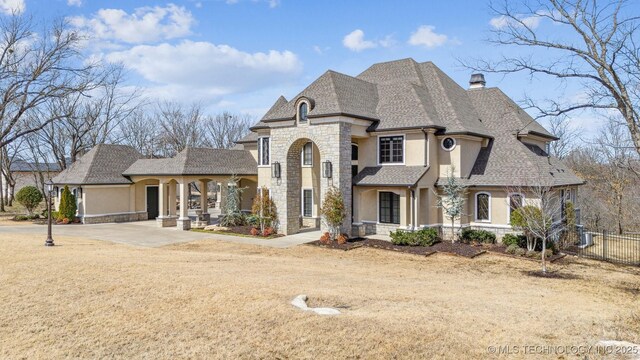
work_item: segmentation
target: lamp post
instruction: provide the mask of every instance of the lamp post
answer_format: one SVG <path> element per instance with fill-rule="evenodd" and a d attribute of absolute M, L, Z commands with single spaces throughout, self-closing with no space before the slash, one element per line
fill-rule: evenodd
<path fill-rule="evenodd" d="M 52 221 L 51 210 L 52 212 L 51 205 L 51 199 L 53 191 L 53 185 L 54 185 L 51 179 L 49 179 L 46 183 L 47 193 L 48 191 L 47 203 L 48 225 L 48 236 L 45 243 L 45 246 L 55 246 L 54 241 L 52 237 Z"/>

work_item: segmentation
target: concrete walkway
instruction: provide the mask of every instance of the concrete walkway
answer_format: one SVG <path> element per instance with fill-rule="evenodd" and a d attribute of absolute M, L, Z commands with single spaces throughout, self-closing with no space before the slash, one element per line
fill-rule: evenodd
<path fill-rule="evenodd" d="M 151 247 L 158 247 L 178 243 L 184 243 L 199 240 L 207 239 L 280 248 L 286 248 L 319 239 L 321 231 L 308 232 L 272 239 L 260 239 L 220 234 L 189 231 L 181 231 L 174 228 L 158 228 L 154 220 L 139 222 L 84 225 L 53 225 L 53 237 L 55 242 L 56 236 L 65 236 L 80 237 L 136 246 Z M 0 234 L 36 234 L 42 236 L 43 242 L 46 238 L 47 229 L 46 225 L 19 225 L 17 226 L 0 226 Z"/>

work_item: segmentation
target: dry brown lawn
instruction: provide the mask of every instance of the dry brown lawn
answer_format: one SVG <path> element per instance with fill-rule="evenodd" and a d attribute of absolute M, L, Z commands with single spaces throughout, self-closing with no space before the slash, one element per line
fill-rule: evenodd
<path fill-rule="evenodd" d="M 625 340 L 640 344 L 640 269 L 575 259 L 551 266 L 552 270 L 578 279 L 544 279 L 527 276 L 524 272 L 537 269 L 538 263 L 487 254 L 473 260 L 440 254 L 424 257 L 363 248 L 346 252 L 303 246 L 290 249 L 274 249 L 209 241 L 203 241 L 154 249 L 132 247 L 76 238 L 57 238 L 58 247 L 45 249 L 42 237 L 0 235 L 0 358 L 358 358 L 442 358 L 453 359 L 486 358 L 488 345 L 592 345 L 603 339 Z M 311 306 L 339 306 L 344 313 L 333 318 L 300 311 L 289 303 L 298 294 L 308 294 Z"/>

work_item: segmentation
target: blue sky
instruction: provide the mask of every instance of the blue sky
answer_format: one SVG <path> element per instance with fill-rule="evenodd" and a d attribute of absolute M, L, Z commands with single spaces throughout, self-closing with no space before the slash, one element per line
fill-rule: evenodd
<path fill-rule="evenodd" d="M 146 96 L 183 102 L 200 101 L 210 113 L 226 110 L 249 113 L 259 118 L 281 94 L 289 99 L 328 69 L 355 76 L 375 62 L 411 57 L 419 61 L 431 60 L 465 88 L 471 71 L 461 67 L 457 59 L 468 59 L 472 57 L 494 57 L 511 50 L 497 48 L 484 42 L 493 26 L 499 26 L 501 20 L 493 18 L 486 1 L 339 1 L 267 0 L 105 1 L 79 0 L 0 0 L 0 11 L 16 7 L 40 20 L 66 16 L 73 25 L 93 38 L 86 48 L 87 55 L 96 56 L 112 62 L 121 62 L 129 71 L 128 85 L 144 88 Z M 521 99 L 525 93 L 538 97 L 563 97 L 581 96 L 578 86 L 566 87 L 549 78 L 530 79 L 523 75 L 508 76 L 487 75 L 488 86 L 498 86 L 515 100 Z M 560 30 L 542 21 L 538 26 L 540 31 L 552 33 Z M 575 119 L 584 119 L 590 115 L 578 114 Z"/>

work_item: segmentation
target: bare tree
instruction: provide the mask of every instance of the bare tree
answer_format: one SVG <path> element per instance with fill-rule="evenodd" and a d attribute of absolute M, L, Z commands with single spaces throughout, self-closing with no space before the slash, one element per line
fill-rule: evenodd
<path fill-rule="evenodd" d="M 160 131 L 157 119 L 141 110 L 139 110 L 130 115 L 120 126 L 120 141 L 121 143 L 132 147 L 148 158 L 158 157 L 162 152 L 160 148 Z"/>
<path fill-rule="evenodd" d="M 563 212 L 563 206 L 565 199 L 563 199 L 561 188 L 546 185 L 542 180 L 531 186 L 524 186 L 506 187 L 506 193 L 512 193 L 525 194 L 523 206 L 513 210 L 518 212 L 520 223 L 516 227 L 528 234 L 528 238 L 534 239 L 534 245 L 536 239 L 542 240 L 541 264 L 543 273 L 547 273 L 546 260 L 546 254 L 547 244 L 560 238 L 561 233 L 565 230 L 565 215 Z"/>
<path fill-rule="evenodd" d="M 160 138 L 162 143 L 162 148 L 164 152 L 163 156 L 173 156 L 187 147 L 197 147 L 206 145 L 206 140 L 204 136 L 203 126 L 204 118 L 199 104 L 193 104 L 188 107 L 172 102 L 164 102 L 159 104 L 156 116 L 159 122 L 161 130 Z"/>
<path fill-rule="evenodd" d="M 577 145 L 579 139 L 583 132 L 579 129 L 572 128 L 568 117 L 555 117 L 549 119 L 550 132 L 560 140 L 552 141 L 549 145 L 549 152 L 551 155 L 560 159 L 564 159 Z"/>
<path fill-rule="evenodd" d="M 564 115 L 579 110 L 615 110 L 624 121 L 636 151 L 640 155 L 640 115 L 638 108 L 640 97 L 640 51 L 636 31 L 639 25 L 640 18 L 631 6 L 634 2 L 626 0 L 605 1 L 587 0 L 502 0 L 490 6 L 499 21 L 489 41 L 500 46 L 544 51 L 544 57 L 520 52 L 513 56 L 505 56 L 496 61 L 483 59 L 464 63 L 467 67 L 480 71 L 509 74 L 523 72 L 532 76 L 545 75 L 563 81 L 577 82 L 585 91 L 585 97 L 566 102 L 553 99 L 543 101 L 525 100 L 527 104 L 539 112 L 539 117 Z M 538 26 L 540 22 L 552 22 L 558 30 L 545 34 Z M 560 36 L 562 30 L 566 31 L 566 36 Z"/>
<path fill-rule="evenodd" d="M 253 116 L 232 114 L 226 111 L 215 116 L 208 116 L 204 124 L 205 135 L 207 143 L 212 147 L 217 148 L 222 148 L 227 149 L 235 146 L 235 142 L 239 140 L 249 132 L 249 128 L 254 122 Z"/>
<path fill-rule="evenodd" d="M 25 135 L 38 131 L 51 123 L 67 117 L 70 113 L 49 113 L 43 110 L 54 101 L 65 98 L 82 96 L 95 87 L 95 65 L 82 61 L 78 48 L 81 39 L 77 33 L 68 30 L 66 21 L 58 21 L 36 34 L 34 25 L 29 18 L 15 14 L 10 16 L 0 18 L 0 95 L 0 148 L 5 146 Z"/>

